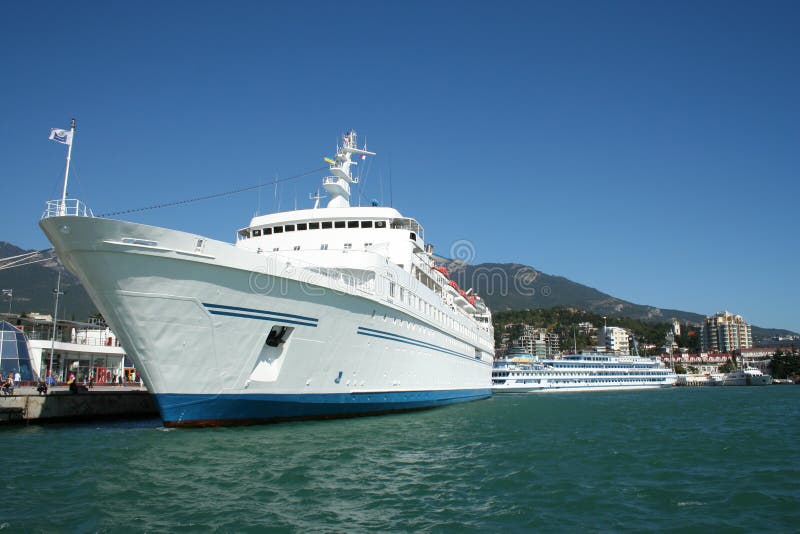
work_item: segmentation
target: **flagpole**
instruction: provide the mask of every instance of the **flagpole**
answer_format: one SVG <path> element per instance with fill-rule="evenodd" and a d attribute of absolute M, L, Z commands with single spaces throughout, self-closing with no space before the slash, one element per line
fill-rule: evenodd
<path fill-rule="evenodd" d="M 74 117 L 71 121 L 71 134 L 69 139 L 68 150 L 66 161 L 66 165 L 63 188 L 62 195 L 61 211 L 61 215 L 66 215 L 66 204 L 65 204 L 67 192 L 68 176 L 70 164 L 72 147 L 73 146 L 75 129 L 76 129 L 76 121 Z"/>

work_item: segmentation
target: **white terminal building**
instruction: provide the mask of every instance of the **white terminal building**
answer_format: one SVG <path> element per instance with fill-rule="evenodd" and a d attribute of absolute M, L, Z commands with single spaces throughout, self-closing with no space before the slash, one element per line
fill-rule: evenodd
<path fill-rule="evenodd" d="M 126 353 L 116 335 L 104 324 L 63 320 L 58 320 L 54 338 L 52 320 L 49 316 L 37 317 L 22 317 L 17 328 L 26 336 L 30 350 L 30 362 L 35 373 L 42 378 L 47 376 L 50 369 L 52 352 L 52 374 L 56 381 L 65 382 L 72 373 L 81 380 L 86 379 L 91 375 L 98 384 L 115 382 L 121 375 L 126 382 L 136 380 L 136 371 L 132 362 L 126 357 Z"/>

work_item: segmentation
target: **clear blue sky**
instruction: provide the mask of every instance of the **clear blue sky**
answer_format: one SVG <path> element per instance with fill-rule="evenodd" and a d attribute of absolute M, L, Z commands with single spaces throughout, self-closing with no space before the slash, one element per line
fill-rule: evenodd
<path fill-rule="evenodd" d="M 420 220 L 441 254 L 462 238 L 474 243 L 475 262 L 518 262 L 583 283 L 633 302 L 709 314 L 727 308 L 757 325 L 800 330 L 798 187 L 800 163 L 800 8 L 799 2 L 355 2 L 3 2 L 0 6 L 0 171 L 5 197 L 0 213 L 0 238 L 28 249 L 49 247 L 37 224 L 46 200 L 59 197 L 66 147 L 47 140 L 50 127 L 67 128 L 71 117 L 78 119 L 69 192 L 100 213 L 201 196 L 282 178 L 319 167 L 340 133 L 354 127 L 379 154 L 372 162 L 363 193 Z M 269 212 L 277 207 L 272 187 L 257 193 L 125 216 L 132 220 L 188 230 L 230 242 L 256 211 Z M 308 194 L 318 187 L 322 173 L 280 186 L 281 209 L 309 206 Z"/>

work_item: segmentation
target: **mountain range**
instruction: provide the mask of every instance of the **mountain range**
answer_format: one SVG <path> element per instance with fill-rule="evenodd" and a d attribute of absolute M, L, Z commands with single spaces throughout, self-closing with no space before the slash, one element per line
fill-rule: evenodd
<path fill-rule="evenodd" d="M 493 311 L 518 310 L 568 306 L 612 317 L 626 317 L 651 322 L 665 322 L 674 318 L 683 323 L 700 324 L 705 316 L 701 314 L 632 303 L 615 297 L 560 276 L 545 274 L 527 265 L 488 263 L 472 265 L 459 260 L 437 258 L 448 270 L 452 279 L 463 289 L 473 288 Z M 45 261 L 20 267 L 0 270 L 0 287 L 13 290 L 13 311 L 53 314 L 54 293 L 58 271 L 62 271 L 61 289 L 64 293 L 59 302 L 59 317 L 84 321 L 97 310 L 78 279 L 60 266 L 52 251 L 42 251 L 39 257 Z M 792 331 L 752 326 L 754 338 L 763 339 L 779 335 L 797 335 Z M 22 254 L 26 251 L 10 243 L 0 242 L 0 259 Z M 6 296 L 1 304 L 9 303 Z"/>
<path fill-rule="evenodd" d="M 438 258 L 447 268 L 452 279 L 465 289 L 473 288 L 486 302 L 493 312 L 542 308 L 547 309 L 561 306 L 572 307 L 611 317 L 627 317 L 647 322 L 667 322 L 674 318 L 683 323 L 700 325 L 706 315 L 685 311 L 637 304 L 614 297 L 596 289 L 570 280 L 564 277 L 543 273 L 527 265 L 488 263 L 473 265 L 457 260 Z M 780 335 L 797 335 L 789 330 L 760 327 L 752 325 L 753 338 L 764 339 Z"/>
<path fill-rule="evenodd" d="M 60 291 L 64 293 L 59 297 L 59 318 L 82 321 L 86 321 L 91 313 L 96 312 L 96 308 L 78 279 L 61 266 L 52 250 L 40 251 L 36 259 L 44 261 L 19 267 L 14 267 L 0 270 L 0 288 L 13 290 L 13 299 L 4 296 L 0 308 L 0 312 L 7 312 L 10 303 L 13 312 L 35 312 L 52 315 L 54 310 L 54 293 L 57 286 L 58 271 L 62 272 Z M 9 243 L 0 242 L 0 259 L 19 255 L 29 252 Z"/>

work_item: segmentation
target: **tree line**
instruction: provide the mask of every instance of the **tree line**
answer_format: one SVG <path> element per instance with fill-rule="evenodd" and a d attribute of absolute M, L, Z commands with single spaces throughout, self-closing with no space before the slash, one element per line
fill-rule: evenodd
<path fill-rule="evenodd" d="M 578 323 L 589 322 L 599 330 L 604 325 L 622 327 L 632 332 L 640 347 L 640 354 L 644 354 L 643 345 L 652 343 L 657 347 L 646 352 L 650 354 L 660 354 L 663 350 L 667 333 L 672 329 L 672 322 L 647 322 L 625 317 L 604 317 L 599 314 L 571 307 L 557 307 L 548 309 L 535 309 L 504 311 L 496 313 L 493 317 L 496 347 L 500 345 L 507 324 L 515 324 L 508 333 L 512 341 L 521 335 L 524 324 L 539 328 L 545 328 L 559 335 L 560 347 L 562 351 L 570 351 L 575 347 L 579 350 L 593 350 L 596 340 L 596 334 L 581 333 L 577 328 Z M 681 336 L 676 336 L 675 340 L 679 346 L 689 348 L 690 352 L 700 352 L 699 327 L 687 324 L 681 324 Z"/>
<path fill-rule="evenodd" d="M 779 350 L 773 355 L 771 367 L 773 378 L 780 379 L 785 379 L 787 378 L 796 379 L 800 378 L 800 353 L 794 347 L 790 350 Z"/>

